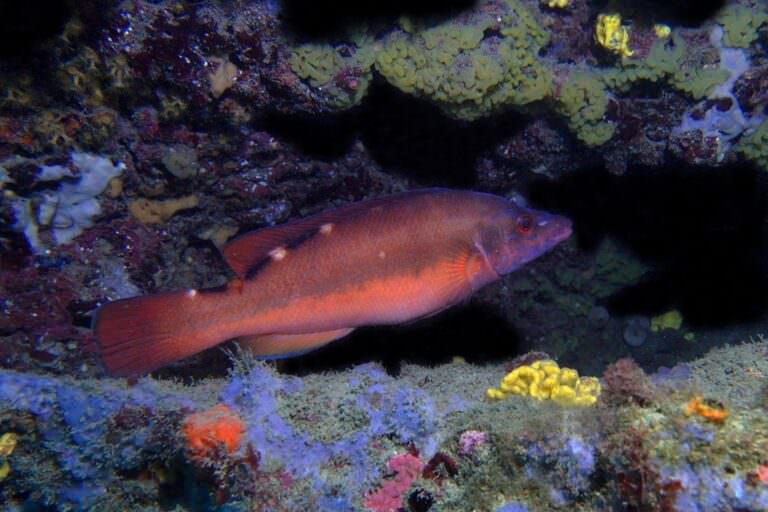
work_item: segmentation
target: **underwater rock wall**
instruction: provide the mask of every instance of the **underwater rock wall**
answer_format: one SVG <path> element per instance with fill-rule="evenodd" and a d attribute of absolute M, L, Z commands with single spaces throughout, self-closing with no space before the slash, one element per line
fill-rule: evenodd
<path fill-rule="evenodd" d="M 484 0 L 435 16 L 407 12 L 366 20 L 344 18 L 332 33 L 305 34 L 286 16 L 288 2 L 69 1 L 61 28 L 0 62 L 0 447 L 1 504 L 25 510 L 198 510 L 447 511 L 630 510 L 768 510 L 765 342 L 729 345 L 760 329 L 746 324 L 714 329 L 668 299 L 625 315 L 608 309 L 609 301 L 655 272 L 653 255 L 622 245 L 617 229 L 568 243 L 473 299 L 494 311 L 496 323 L 465 327 L 459 349 L 469 356 L 486 357 L 479 330 L 493 325 L 503 361 L 515 350 L 539 350 L 589 376 L 602 376 L 596 405 L 574 408 L 527 395 L 488 400 L 512 363 L 448 364 L 443 340 L 425 347 L 435 368 L 404 363 L 399 374 L 376 364 L 295 377 L 260 363 L 232 362 L 211 350 L 152 377 L 119 381 L 106 378 L 95 357 L 81 348 L 92 342 L 92 313 L 106 301 L 164 290 L 223 285 L 229 274 L 218 251 L 237 232 L 276 224 L 341 204 L 427 185 L 469 186 L 505 194 L 537 181 L 592 185 L 578 170 L 596 166 L 634 187 L 631 177 L 682 166 L 705 177 L 739 163 L 768 171 L 768 53 L 768 15 L 764 1 L 735 0 L 697 24 L 658 19 L 634 2 L 602 3 L 579 0 Z M 623 205 L 641 225 L 650 207 L 668 199 L 674 176 L 662 175 L 648 198 Z M 674 246 L 708 221 L 701 209 L 687 225 L 665 217 L 656 230 L 671 233 L 661 245 Z M 750 322 L 763 301 L 726 294 L 706 298 L 715 309 L 736 303 Z M 570 200 L 592 216 L 610 217 L 597 207 L 617 188 Z M 674 201 L 714 202 L 694 181 L 676 187 Z M 722 253 L 748 255 L 718 265 L 736 267 L 756 248 L 718 239 Z M 717 219 L 720 235 L 749 221 L 737 215 Z M 687 272 L 713 245 L 696 246 L 684 255 Z M 669 365 L 650 376 L 624 355 L 646 368 Z M 707 267 L 693 278 L 703 281 L 716 277 Z M 738 292 L 745 282 L 734 280 L 727 291 Z M 746 188 L 759 196 L 759 179 Z"/>

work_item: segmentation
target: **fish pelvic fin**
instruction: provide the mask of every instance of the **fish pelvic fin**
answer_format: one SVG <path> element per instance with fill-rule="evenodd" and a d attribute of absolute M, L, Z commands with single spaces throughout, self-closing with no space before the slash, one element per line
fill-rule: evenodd
<path fill-rule="evenodd" d="M 114 376 L 132 376 L 147 373 L 202 351 L 224 341 L 214 330 L 195 329 L 195 320 L 206 315 L 205 298 L 195 290 L 171 292 L 119 300 L 105 305 L 98 310 L 94 319 L 95 349 L 107 371 Z"/>

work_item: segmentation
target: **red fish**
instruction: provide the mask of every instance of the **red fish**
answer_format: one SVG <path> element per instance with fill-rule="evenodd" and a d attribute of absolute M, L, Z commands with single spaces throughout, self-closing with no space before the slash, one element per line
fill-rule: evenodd
<path fill-rule="evenodd" d="M 231 241 L 222 252 L 237 277 L 226 286 L 214 289 L 177 291 L 120 300 L 105 305 L 98 311 L 93 325 L 103 364 L 112 375 L 124 376 L 146 373 L 234 338 L 259 356 L 288 356 L 314 349 L 366 325 L 394 324 L 432 315 L 470 296 L 474 291 L 532 260 L 571 235 L 571 222 L 566 218 L 528 209 L 504 198 L 486 193 L 440 189 L 427 189 L 356 203 L 277 226 L 247 233 Z"/>

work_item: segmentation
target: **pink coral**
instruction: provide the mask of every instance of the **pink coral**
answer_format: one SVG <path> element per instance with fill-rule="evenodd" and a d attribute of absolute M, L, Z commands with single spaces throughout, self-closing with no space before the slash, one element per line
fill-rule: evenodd
<path fill-rule="evenodd" d="M 415 479 L 420 475 L 424 465 L 420 459 L 410 454 L 400 454 L 394 456 L 388 461 L 387 466 L 394 476 L 383 481 L 380 488 L 365 497 L 364 504 L 367 509 L 376 512 L 395 512 L 401 508 L 404 494 L 408 491 Z"/>
<path fill-rule="evenodd" d="M 488 439 L 487 433 L 474 430 L 469 430 L 462 433 L 459 440 L 461 454 L 467 456 L 473 454 L 478 448 L 486 443 Z"/>

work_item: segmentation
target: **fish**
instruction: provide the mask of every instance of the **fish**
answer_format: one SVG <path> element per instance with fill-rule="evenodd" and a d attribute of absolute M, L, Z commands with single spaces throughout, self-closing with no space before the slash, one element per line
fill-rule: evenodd
<path fill-rule="evenodd" d="M 475 291 L 544 254 L 571 235 L 571 221 L 565 217 L 532 209 L 497 195 L 472 191 L 435 188 L 421 189 L 350 204 L 282 224 L 242 234 L 225 245 L 221 253 L 235 275 L 226 285 L 214 288 L 170 291 L 118 300 L 104 304 L 95 313 L 93 325 L 96 350 L 106 371 L 113 376 L 133 376 L 148 373 L 232 339 L 261 358 L 288 357 L 314 350 L 363 326 L 400 324 L 436 314 L 470 297 Z"/>

